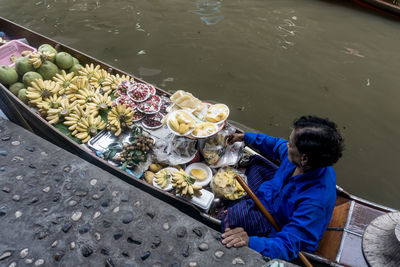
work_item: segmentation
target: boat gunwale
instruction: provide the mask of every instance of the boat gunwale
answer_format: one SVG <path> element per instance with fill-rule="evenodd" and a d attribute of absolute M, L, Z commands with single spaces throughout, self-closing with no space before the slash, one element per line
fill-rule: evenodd
<path fill-rule="evenodd" d="M 385 11 L 390 12 L 394 14 L 400 15 L 400 6 L 394 4 L 384 0 L 357 0 L 363 2 L 364 2 L 375 7 L 379 9 L 379 8 Z"/>

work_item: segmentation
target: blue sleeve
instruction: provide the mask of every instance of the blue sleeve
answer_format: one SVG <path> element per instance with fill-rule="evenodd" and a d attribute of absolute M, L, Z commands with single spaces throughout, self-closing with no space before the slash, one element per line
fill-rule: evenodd
<path fill-rule="evenodd" d="M 260 152 L 262 155 L 266 156 L 275 160 L 283 160 L 283 159 L 287 153 L 287 140 L 279 138 L 269 136 L 264 134 L 258 133 L 249 133 L 245 132 L 244 139 L 245 143 L 249 145 Z"/>
<path fill-rule="evenodd" d="M 290 222 L 282 228 L 282 230 L 270 238 L 266 237 L 251 236 L 249 239 L 249 247 L 257 251 L 263 255 L 272 258 L 277 258 L 289 261 L 297 257 L 299 252 L 302 250 L 315 251 L 318 246 L 321 232 L 322 233 L 327 229 L 321 229 L 327 226 L 322 222 L 320 218 L 325 215 L 322 207 L 317 206 L 310 204 L 305 205 L 301 205 L 294 213 Z"/>

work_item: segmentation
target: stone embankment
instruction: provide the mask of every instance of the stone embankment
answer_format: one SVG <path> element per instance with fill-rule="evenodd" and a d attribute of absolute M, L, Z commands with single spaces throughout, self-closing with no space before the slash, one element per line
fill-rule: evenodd
<path fill-rule="evenodd" d="M 169 205 L 146 193 L 141 191 L 74 155 L 7 121 L 0 118 L 0 266 L 230 266 L 235 265 L 258 266 L 269 266 L 258 253 L 248 248 L 228 249 L 221 244 L 219 233 L 186 215 Z"/>

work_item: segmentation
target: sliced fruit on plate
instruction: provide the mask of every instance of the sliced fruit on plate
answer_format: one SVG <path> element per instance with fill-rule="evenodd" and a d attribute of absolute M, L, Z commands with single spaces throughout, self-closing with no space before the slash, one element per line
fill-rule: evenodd
<path fill-rule="evenodd" d="M 201 181 L 205 180 L 207 178 L 207 174 L 204 170 L 200 169 L 192 169 L 190 172 L 191 175 L 195 178 L 197 179 L 195 180 Z"/>
<path fill-rule="evenodd" d="M 190 115 L 185 112 L 181 111 L 177 111 L 174 115 L 170 116 L 169 121 L 169 125 L 171 126 L 172 130 L 182 135 L 186 133 L 193 128 L 195 124 L 194 120 Z"/>
<path fill-rule="evenodd" d="M 133 90 L 129 90 L 128 93 L 128 94 L 132 99 L 133 100 L 137 102 L 142 102 L 146 100 L 150 97 L 150 90 L 146 84 L 140 83 L 136 83 Z"/>
<path fill-rule="evenodd" d="M 206 118 L 207 121 L 211 122 L 216 123 L 226 120 L 229 114 L 229 108 L 224 104 L 216 104 L 208 108 Z"/>

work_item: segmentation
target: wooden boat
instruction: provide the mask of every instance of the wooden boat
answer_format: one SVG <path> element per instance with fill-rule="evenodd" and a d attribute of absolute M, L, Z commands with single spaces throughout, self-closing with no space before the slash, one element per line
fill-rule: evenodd
<path fill-rule="evenodd" d="M 396 4 L 395 4 L 393 0 L 353 0 L 353 2 L 355 2 L 360 5 L 373 10 L 387 14 L 390 14 L 394 16 L 400 16 L 400 6 Z"/>
<path fill-rule="evenodd" d="M 351 195 L 337 186 L 337 200 L 332 219 L 316 253 L 304 253 L 312 260 L 333 266 L 367 266 L 363 256 L 361 245 L 362 235 L 369 222 L 380 215 L 394 210 L 362 199 Z M 160 190 L 108 163 L 89 151 L 83 146 L 76 143 L 48 123 L 35 112 L 16 97 L 4 86 L 0 84 L 0 107 L 9 119 L 61 147 L 100 167 L 126 182 L 163 200 L 191 216 L 214 228 L 219 230 L 220 221 L 199 209 L 195 206 L 164 191 Z M 5 32 L 12 38 L 26 38 L 31 45 L 37 47 L 44 43 L 51 44 L 59 50 L 65 51 L 78 58 L 80 62 L 98 64 L 113 74 L 128 74 L 78 51 L 2 18 L 0 18 L 0 29 Z M 170 95 L 166 92 L 157 88 L 159 95 Z"/>

